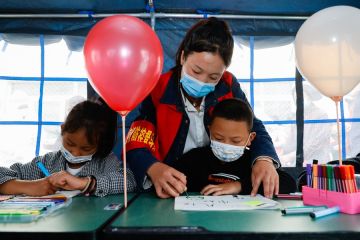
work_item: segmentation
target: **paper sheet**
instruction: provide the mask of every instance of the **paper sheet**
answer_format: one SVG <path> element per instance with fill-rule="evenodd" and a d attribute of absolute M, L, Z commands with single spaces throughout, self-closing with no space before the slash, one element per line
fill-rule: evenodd
<path fill-rule="evenodd" d="M 264 197 L 260 195 L 256 195 L 254 198 L 249 195 L 233 195 L 211 196 L 207 196 L 197 195 L 195 196 L 184 196 L 176 197 L 174 207 L 175 210 L 196 211 L 215 211 L 238 210 L 245 210 L 268 209 L 277 209 L 281 206 L 279 203 L 273 200 Z"/>
<path fill-rule="evenodd" d="M 0 202 L 3 201 L 10 199 L 14 197 L 14 195 L 0 195 Z"/>

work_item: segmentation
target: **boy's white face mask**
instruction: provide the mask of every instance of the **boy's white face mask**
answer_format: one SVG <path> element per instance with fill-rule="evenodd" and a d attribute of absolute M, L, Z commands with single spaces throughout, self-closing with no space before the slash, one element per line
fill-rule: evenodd
<path fill-rule="evenodd" d="M 215 140 L 211 140 L 211 147 L 212 151 L 217 158 L 222 161 L 227 162 L 231 162 L 236 160 L 240 158 L 244 153 L 246 147 L 250 138 L 250 133 L 249 136 L 245 144 L 245 146 L 238 146 L 222 143 Z"/>
<path fill-rule="evenodd" d="M 68 162 L 75 164 L 91 161 L 94 154 L 89 155 L 85 156 L 73 156 L 62 144 L 61 147 L 61 152 L 62 154 Z"/>

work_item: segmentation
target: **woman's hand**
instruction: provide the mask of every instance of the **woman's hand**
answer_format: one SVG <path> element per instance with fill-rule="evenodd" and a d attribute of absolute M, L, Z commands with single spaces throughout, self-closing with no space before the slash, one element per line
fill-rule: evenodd
<path fill-rule="evenodd" d="M 228 194 L 237 194 L 241 192 L 241 183 L 237 181 L 233 181 L 235 182 L 226 183 L 215 185 L 210 184 L 206 186 L 202 189 L 200 193 L 204 195 L 211 195 L 216 196 Z"/>
<path fill-rule="evenodd" d="M 254 196 L 257 194 L 260 184 L 263 183 L 264 195 L 264 196 L 268 198 L 272 198 L 274 194 L 277 195 L 279 191 L 279 177 L 277 172 L 272 162 L 267 161 L 267 159 L 265 160 L 261 160 L 261 158 L 256 160 L 255 164 L 253 165 L 251 177 L 252 183 L 252 190 L 251 195 Z"/>
<path fill-rule="evenodd" d="M 87 177 L 77 177 L 72 175 L 65 171 L 62 171 L 55 173 L 48 177 L 51 184 L 56 187 L 59 188 L 66 190 L 83 190 L 86 186 L 89 180 Z"/>
<path fill-rule="evenodd" d="M 182 173 L 171 167 L 163 163 L 157 162 L 150 166 L 147 172 L 153 183 L 158 197 L 163 198 L 176 197 L 183 193 L 186 189 L 186 176 Z"/>

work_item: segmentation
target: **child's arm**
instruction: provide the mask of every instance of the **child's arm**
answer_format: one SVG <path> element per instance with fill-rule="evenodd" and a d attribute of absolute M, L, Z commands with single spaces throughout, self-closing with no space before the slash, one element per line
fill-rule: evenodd
<path fill-rule="evenodd" d="M 0 193 L 7 194 L 24 194 L 37 196 L 42 195 L 47 195 L 53 193 L 54 189 L 50 184 L 36 164 L 36 161 L 40 160 L 45 164 L 45 159 L 49 159 L 55 156 L 54 153 L 49 153 L 44 156 L 40 156 L 35 158 L 30 162 L 25 164 L 17 163 L 13 164 L 10 168 L 0 167 Z"/>
<path fill-rule="evenodd" d="M 123 173 L 123 169 L 121 165 L 121 161 L 116 157 L 114 153 L 110 153 L 105 159 L 100 160 L 102 165 L 101 172 L 97 172 L 91 175 L 96 179 L 95 191 L 92 193 L 97 196 L 104 196 L 110 194 L 115 194 L 124 192 L 123 183 L 124 178 Z M 136 190 L 136 186 L 135 179 L 132 172 L 129 168 L 126 170 L 127 176 L 127 191 L 131 192 Z"/>
<path fill-rule="evenodd" d="M 204 195 L 212 195 L 216 196 L 228 194 L 237 194 L 241 192 L 241 184 L 239 181 L 236 181 L 232 182 L 215 185 L 210 184 L 206 186 L 202 189 L 200 193 Z"/>
<path fill-rule="evenodd" d="M 34 180 L 39 179 L 43 177 L 45 177 L 35 163 L 37 159 L 41 158 L 39 156 L 32 161 L 26 164 L 16 163 L 10 166 L 10 168 L 0 167 L 0 184 L 2 184 L 10 180 L 16 179 L 27 180 Z"/>
<path fill-rule="evenodd" d="M 31 196 L 42 196 L 46 195 L 53 194 L 57 191 L 57 188 L 55 187 L 50 183 L 48 178 L 41 178 L 43 179 L 33 180 L 20 180 L 16 179 L 10 180 L 0 185 L 0 193 L 2 194 L 6 194 L 13 195 L 11 194 L 19 195 L 23 194 Z"/>

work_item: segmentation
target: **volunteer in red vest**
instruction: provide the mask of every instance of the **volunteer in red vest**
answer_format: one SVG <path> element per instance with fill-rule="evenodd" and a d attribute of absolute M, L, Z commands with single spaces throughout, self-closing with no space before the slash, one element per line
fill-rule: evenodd
<path fill-rule="evenodd" d="M 153 186 L 158 197 L 163 198 L 176 197 L 186 191 L 186 176 L 170 166 L 174 161 L 178 161 L 180 156 L 191 149 L 205 146 L 210 144 L 208 125 L 211 112 L 216 103 L 227 98 L 237 98 L 248 101 L 237 80 L 231 73 L 226 71 L 230 64 L 232 56 L 234 43 L 230 30 L 226 22 L 213 17 L 200 21 L 190 28 L 177 51 L 176 60 L 176 66 L 170 71 L 162 75 L 153 91 L 141 104 L 139 117 L 133 122 L 127 136 L 127 157 L 130 167 L 134 173 L 139 187 L 144 189 L 148 189 Z M 259 119 L 254 118 L 252 131 L 256 132 L 256 137 L 251 146 L 252 181 L 253 185 L 252 194 L 256 194 L 260 185 L 262 184 L 265 197 L 271 197 L 279 192 L 279 178 L 276 169 L 281 166 L 272 141 L 263 124 Z"/>

